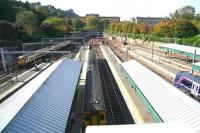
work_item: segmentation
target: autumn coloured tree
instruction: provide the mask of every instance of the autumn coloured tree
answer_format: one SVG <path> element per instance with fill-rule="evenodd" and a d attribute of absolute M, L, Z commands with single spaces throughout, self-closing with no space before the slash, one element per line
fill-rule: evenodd
<path fill-rule="evenodd" d="M 173 37 L 174 27 L 175 23 L 174 25 L 174 22 L 170 21 L 162 21 L 158 23 L 153 27 L 153 31 L 154 35 L 156 35 L 162 37 Z"/>

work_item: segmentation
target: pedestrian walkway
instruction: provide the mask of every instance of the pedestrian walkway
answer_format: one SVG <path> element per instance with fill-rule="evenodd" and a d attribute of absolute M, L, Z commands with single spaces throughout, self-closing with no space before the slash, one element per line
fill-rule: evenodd
<path fill-rule="evenodd" d="M 101 46 L 101 50 L 102 50 L 109 64 L 117 82 L 125 100 L 133 117 L 137 124 L 138 123 L 152 123 L 153 121 L 153 120 L 150 114 L 146 109 L 143 104 L 135 93 L 133 89 L 132 89 L 130 85 L 125 78 L 122 72 L 121 71 L 121 67 L 119 63 L 118 58 L 116 61 L 116 56 L 114 59 L 113 53 L 110 54 L 108 46 L 107 49 L 105 46 Z"/>
<path fill-rule="evenodd" d="M 86 79 L 87 68 L 88 56 L 88 52 L 89 48 L 87 45 L 87 47 L 85 46 L 83 50 L 82 48 L 82 54 L 81 56 L 79 51 L 77 58 L 76 56 L 77 59 L 82 59 L 80 60 L 84 63 L 83 64 L 82 70 L 79 83 L 78 87 L 77 96 L 77 100 L 76 105 L 73 110 L 74 116 L 73 120 L 71 133 L 81 133 L 82 131 L 83 114 L 84 98 L 84 94 Z M 81 58 L 79 57 L 82 56 Z"/>

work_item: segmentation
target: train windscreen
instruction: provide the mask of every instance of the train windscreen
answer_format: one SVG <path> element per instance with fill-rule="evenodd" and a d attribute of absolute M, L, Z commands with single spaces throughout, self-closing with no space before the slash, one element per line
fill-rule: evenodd
<path fill-rule="evenodd" d="M 187 87 L 191 89 L 192 85 L 192 82 L 189 81 L 185 79 L 182 79 L 181 81 L 181 85 L 182 84 Z"/>

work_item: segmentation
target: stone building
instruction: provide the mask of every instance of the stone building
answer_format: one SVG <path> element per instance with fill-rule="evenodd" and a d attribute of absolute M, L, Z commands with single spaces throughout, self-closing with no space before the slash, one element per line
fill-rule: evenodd
<path fill-rule="evenodd" d="M 144 23 L 151 27 L 152 27 L 161 21 L 164 20 L 169 19 L 167 18 L 163 18 L 159 17 L 161 18 L 153 17 L 134 17 L 136 18 L 132 18 L 132 21 L 137 24 L 142 23 Z"/>
<path fill-rule="evenodd" d="M 98 19 L 100 20 L 104 20 L 105 19 L 109 21 L 109 23 L 119 23 L 120 21 L 120 17 L 110 16 L 111 17 L 107 16 L 99 16 L 99 14 L 86 14 L 86 16 L 72 17 L 66 17 L 66 20 L 69 20 L 80 19 L 81 22 L 85 23 L 86 22 L 86 18 L 90 16 L 94 16 Z"/>

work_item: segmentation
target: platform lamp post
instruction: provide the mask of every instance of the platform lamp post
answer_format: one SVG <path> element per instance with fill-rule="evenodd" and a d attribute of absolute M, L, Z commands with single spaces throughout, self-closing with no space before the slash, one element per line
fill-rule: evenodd
<path fill-rule="evenodd" d="M 152 40 L 152 53 L 151 60 L 153 61 L 154 48 L 154 42 Z"/>
<path fill-rule="evenodd" d="M 144 47 L 144 34 L 142 34 L 142 44 Z"/>
<path fill-rule="evenodd" d="M 195 63 L 196 53 L 196 48 L 193 55 L 193 58 L 192 63 Z M 193 70 L 192 68 L 192 72 L 193 74 Z"/>

